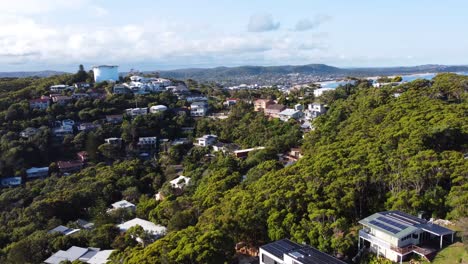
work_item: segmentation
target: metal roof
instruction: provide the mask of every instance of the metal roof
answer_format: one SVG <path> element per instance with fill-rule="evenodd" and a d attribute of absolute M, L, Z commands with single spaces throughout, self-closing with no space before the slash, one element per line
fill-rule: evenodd
<path fill-rule="evenodd" d="M 346 263 L 336 258 L 318 250 L 312 247 L 295 243 L 287 239 L 284 239 L 262 246 L 261 249 L 268 252 L 273 255 L 282 260 L 285 254 L 293 258 L 297 263 L 304 264 L 344 264 Z"/>
<path fill-rule="evenodd" d="M 390 235 L 398 238 L 402 238 L 415 232 L 419 230 L 423 230 L 425 231 L 439 236 L 453 233 L 455 232 L 451 230 L 428 221 L 405 213 L 400 211 L 387 211 L 383 212 L 376 213 L 370 216 L 359 221 L 360 224 L 374 228 Z"/>

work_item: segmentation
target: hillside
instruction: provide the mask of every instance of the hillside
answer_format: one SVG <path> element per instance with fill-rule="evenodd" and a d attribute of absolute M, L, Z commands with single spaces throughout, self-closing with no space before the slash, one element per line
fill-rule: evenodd
<path fill-rule="evenodd" d="M 0 78 L 16 78 L 35 77 L 48 77 L 56 75 L 60 75 L 65 74 L 65 72 L 57 71 L 45 70 L 47 71 L 33 71 L 13 72 L 0 72 Z"/>
<path fill-rule="evenodd" d="M 180 69 L 167 71 L 160 71 L 161 76 L 171 78 L 185 79 L 208 80 L 217 81 L 231 79 L 246 79 L 253 76 L 260 78 L 276 77 L 288 74 L 293 74 L 297 73 L 305 75 L 311 75 L 321 77 L 341 77 L 352 76 L 357 77 L 386 75 L 422 73 L 455 72 L 468 71 L 468 66 L 425 65 L 410 67 L 354 68 L 339 68 L 321 64 L 308 64 L 310 65 L 292 66 L 251 66 L 229 67 Z"/>

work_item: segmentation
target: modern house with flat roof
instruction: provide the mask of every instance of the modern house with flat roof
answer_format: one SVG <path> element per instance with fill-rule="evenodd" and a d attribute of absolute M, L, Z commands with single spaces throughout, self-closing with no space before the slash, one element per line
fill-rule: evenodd
<path fill-rule="evenodd" d="M 359 241 L 358 245 L 359 249 L 364 248 L 369 250 L 392 261 L 403 263 L 401 262 L 413 253 L 419 255 L 424 258 L 429 259 L 440 249 L 446 244 L 453 243 L 454 231 L 431 222 L 399 211 L 385 211 L 376 213 L 358 222 L 364 226 L 359 232 Z"/>
<path fill-rule="evenodd" d="M 332 256 L 318 250 L 312 247 L 305 245 L 301 245 L 291 241 L 287 239 L 283 239 L 278 241 L 270 243 L 260 247 L 259 253 L 260 259 L 260 264 L 344 264 L 346 263 Z"/>

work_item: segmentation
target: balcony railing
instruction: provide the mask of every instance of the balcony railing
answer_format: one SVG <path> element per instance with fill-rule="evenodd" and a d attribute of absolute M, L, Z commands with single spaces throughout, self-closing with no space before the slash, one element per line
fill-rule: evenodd
<path fill-rule="evenodd" d="M 419 247 L 415 245 L 410 245 L 402 248 L 394 246 L 387 242 L 372 235 L 368 230 L 363 229 L 359 231 L 360 238 L 361 237 L 367 240 L 384 248 L 386 248 L 398 253 L 402 255 L 406 255 L 406 254 L 411 252 L 415 252 L 419 254 L 426 255 L 431 252 L 430 251 L 430 250 Z"/>

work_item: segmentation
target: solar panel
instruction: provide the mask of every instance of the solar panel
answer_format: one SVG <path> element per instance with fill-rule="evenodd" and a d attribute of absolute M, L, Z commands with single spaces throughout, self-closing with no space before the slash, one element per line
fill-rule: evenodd
<path fill-rule="evenodd" d="M 426 222 L 422 219 L 417 218 L 409 215 L 404 215 L 401 213 L 392 213 L 388 214 L 395 218 L 400 220 L 403 221 L 414 224 L 421 224 Z"/>
<path fill-rule="evenodd" d="M 283 259 L 283 254 L 291 251 L 291 250 L 300 248 L 301 246 L 295 243 L 285 239 L 284 239 L 262 246 L 261 248 L 265 250 L 279 258 Z"/>
<path fill-rule="evenodd" d="M 369 222 L 369 223 L 381 228 L 394 234 L 396 234 L 400 232 L 400 230 L 398 230 L 387 225 L 383 223 L 373 220 Z"/>
<path fill-rule="evenodd" d="M 406 229 L 409 226 L 401 224 L 390 219 L 383 217 L 379 217 L 376 219 L 382 222 L 386 223 L 399 228 L 402 230 Z"/>

